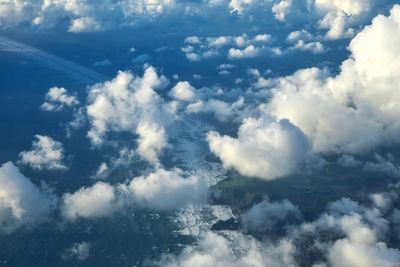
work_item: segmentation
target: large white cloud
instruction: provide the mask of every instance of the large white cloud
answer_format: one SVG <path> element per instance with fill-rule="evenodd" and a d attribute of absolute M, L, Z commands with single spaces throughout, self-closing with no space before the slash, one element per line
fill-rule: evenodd
<path fill-rule="evenodd" d="M 334 77 L 319 69 L 311 69 L 301 70 L 290 76 L 271 80 L 274 85 L 273 96 L 268 105 L 268 112 L 279 119 L 288 119 L 302 130 L 312 141 L 314 152 L 338 152 L 361 153 L 369 150 L 382 143 L 389 142 L 397 142 L 400 130 L 398 118 L 400 114 L 400 98 L 398 85 L 400 80 L 399 64 L 400 32 L 400 6 L 396 5 L 391 11 L 391 16 L 379 16 L 373 20 L 372 25 L 368 26 L 353 39 L 349 47 L 352 54 L 350 58 L 342 63 L 340 73 Z"/>
<path fill-rule="evenodd" d="M 262 117 L 258 119 L 252 118 L 245 119 L 239 129 L 238 138 L 233 138 L 229 136 L 222 136 L 215 132 L 208 133 L 208 140 L 211 151 L 220 158 L 225 168 L 233 168 L 243 175 L 257 177 L 270 180 L 283 176 L 290 173 L 295 170 L 305 157 L 309 149 L 308 141 L 302 132 L 295 126 L 286 120 L 276 122 L 266 117 Z"/>
<path fill-rule="evenodd" d="M 34 136 L 37 140 L 33 142 L 32 146 L 32 150 L 28 151 L 24 151 L 19 154 L 19 163 L 26 165 L 34 169 L 41 170 L 64 170 L 68 169 L 64 162 L 64 149 L 62 143 L 54 140 L 51 137 L 39 135 Z"/>
<path fill-rule="evenodd" d="M 44 220 L 46 218 L 53 207 L 53 201 L 51 196 L 41 190 L 22 174 L 19 171 L 11 162 L 3 164 L 0 168 L 0 233 L 10 233 L 23 226 L 29 227 Z"/>

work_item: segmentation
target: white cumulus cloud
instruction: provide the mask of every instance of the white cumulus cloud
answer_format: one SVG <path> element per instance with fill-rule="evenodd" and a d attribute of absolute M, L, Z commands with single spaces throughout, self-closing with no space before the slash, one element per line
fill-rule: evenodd
<path fill-rule="evenodd" d="M 3 164 L 0 168 L 0 233 L 10 233 L 24 226 L 29 227 L 44 220 L 49 214 L 53 207 L 53 200 L 48 194 L 44 192 L 23 175 L 13 163 L 10 162 Z"/>
<path fill-rule="evenodd" d="M 271 180 L 288 174 L 295 170 L 300 163 L 304 160 L 309 149 L 309 144 L 307 139 L 299 129 L 288 121 L 284 120 L 276 122 L 268 118 L 263 117 L 259 119 L 251 118 L 245 119 L 239 129 L 238 137 L 222 136 L 215 132 L 208 133 L 208 140 L 211 151 L 220 158 L 225 168 L 233 168 L 243 175 L 262 178 L 262 179 Z"/>
<path fill-rule="evenodd" d="M 62 143 L 54 140 L 50 137 L 41 135 L 35 135 L 36 140 L 32 144 L 32 150 L 28 151 L 24 151 L 19 154 L 19 163 L 26 165 L 34 169 L 41 170 L 64 170 L 68 169 L 64 162 L 64 149 Z"/>

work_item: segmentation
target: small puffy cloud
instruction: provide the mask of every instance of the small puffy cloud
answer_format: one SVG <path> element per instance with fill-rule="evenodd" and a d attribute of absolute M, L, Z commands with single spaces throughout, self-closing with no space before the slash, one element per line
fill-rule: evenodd
<path fill-rule="evenodd" d="M 351 155 L 343 154 L 337 161 L 337 162 L 340 166 L 347 167 L 353 167 L 357 166 L 361 164 L 361 162 L 359 161 Z"/>
<path fill-rule="evenodd" d="M 231 12 L 238 12 L 239 14 L 243 12 L 247 6 L 249 6 L 255 2 L 257 1 L 251 0 L 230 0 L 229 5 L 229 9 L 230 7 Z"/>
<path fill-rule="evenodd" d="M 106 59 L 103 60 L 94 62 L 93 65 L 93 66 L 100 67 L 104 67 L 111 66 L 112 64 L 112 62 L 110 60 Z"/>
<path fill-rule="evenodd" d="M 294 31 L 290 33 L 289 34 L 287 37 L 287 41 L 290 42 L 296 42 L 300 40 L 305 40 L 305 41 L 313 39 L 313 37 L 311 33 L 310 33 L 306 30 L 303 29 L 299 31 Z"/>
<path fill-rule="evenodd" d="M 374 205 L 376 207 L 383 212 L 385 212 L 392 208 L 393 202 L 398 196 L 393 194 L 385 193 L 376 193 L 370 195 L 370 198 Z"/>
<path fill-rule="evenodd" d="M 79 104 L 79 101 L 76 96 L 72 95 L 69 95 L 67 90 L 65 88 L 51 87 L 45 96 L 45 100 L 47 100 L 40 106 L 41 110 L 46 111 L 60 111 L 65 107 L 71 107 L 75 106 Z"/>
<path fill-rule="evenodd" d="M 226 55 L 228 58 L 233 59 L 252 58 L 268 52 L 274 53 L 274 48 L 270 48 L 265 45 L 272 41 L 272 36 L 268 34 L 259 34 L 252 37 L 245 34 L 234 36 L 224 36 L 201 38 L 203 37 L 192 36 L 185 39 L 185 46 L 180 49 L 190 61 L 199 61 L 205 59 L 212 58 L 221 55 Z"/>
<path fill-rule="evenodd" d="M 150 55 L 146 54 L 143 54 L 136 56 L 132 61 L 133 64 L 141 64 L 149 62 L 153 59 L 152 58 Z"/>
<path fill-rule="evenodd" d="M 310 6 L 312 3 L 312 1 L 303 1 L 285 0 L 281 0 L 274 3 L 271 8 L 273 14 L 276 20 L 284 23 L 287 22 L 291 22 L 298 23 L 308 19 L 306 18 L 314 15 L 310 11 Z"/>
<path fill-rule="evenodd" d="M 47 194 L 41 190 L 22 174 L 19 171 L 11 162 L 3 164 L 0 168 L 0 233 L 10 233 L 21 227 L 29 227 L 44 220 L 52 209 L 54 204 L 52 198 Z"/>
<path fill-rule="evenodd" d="M 272 36 L 268 34 L 259 34 L 254 37 L 254 41 L 259 42 L 269 42 L 271 40 Z"/>
<path fill-rule="evenodd" d="M 241 216 L 241 220 L 245 228 L 250 231 L 261 232 L 270 231 L 278 228 L 280 229 L 286 224 L 294 224 L 301 218 L 301 214 L 300 210 L 289 201 L 285 200 L 277 202 L 270 202 L 267 200 L 265 200 L 253 206 Z"/>
<path fill-rule="evenodd" d="M 282 0 L 276 3 L 272 6 L 272 10 L 276 19 L 280 21 L 285 21 L 285 20 L 289 13 L 293 5 L 293 1 L 291 0 Z"/>
<path fill-rule="evenodd" d="M 83 32 L 93 32 L 102 30 L 102 26 L 100 22 L 95 19 L 91 17 L 83 17 L 72 20 L 69 29 L 70 32 L 78 33 Z"/>
<path fill-rule="evenodd" d="M 172 97 L 177 100 L 183 101 L 187 101 L 189 102 L 193 101 L 196 97 L 196 90 L 189 82 L 185 81 L 181 82 L 178 82 L 171 90 L 169 94 Z"/>
<path fill-rule="evenodd" d="M 320 42 L 304 42 L 303 40 L 299 40 L 295 45 L 291 47 L 291 49 L 303 51 L 309 51 L 315 54 L 319 54 L 325 52 L 325 48 L 323 44 Z"/>
<path fill-rule="evenodd" d="M 73 221 L 79 218 L 98 218 L 105 217 L 118 210 L 121 206 L 121 204 L 117 198 L 117 195 L 113 186 L 102 182 L 99 182 L 88 188 L 82 188 L 77 191 L 73 193 L 68 193 L 63 196 L 62 211 L 63 217 L 71 221 Z"/>
<path fill-rule="evenodd" d="M 211 151 L 220 158 L 225 168 L 229 169 L 233 168 L 243 175 L 253 177 L 258 177 L 267 180 L 271 180 L 288 174 L 295 170 L 298 166 L 305 158 L 309 150 L 309 144 L 307 139 L 301 131 L 287 120 L 278 121 L 274 121 L 268 118 L 263 117 L 259 119 L 250 118 L 245 119 L 239 129 L 238 138 L 233 138 L 229 136 L 222 136 L 215 132 L 210 132 L 207 137 Z"/>
<path fill-rule="evenodd" d="M 326 38 L 330 40 L 334 40 L 341 39 L 345 37 L 349 37 L 353 36 L 354 32 L 354 30 L 348 27 L 349 21 L 348 23 L 349 18 L 342 12 L 331 12 L 326 15 L 319 23 L 319 28 L 328 30 L 326 34 Z"/>
<path fill-rule="evenodd" d="M 68 169 L 64 162 L 64 149 L 62 143 L 54 140 L 51 137 L 39 135 L 35 135 L 36 140 L 32 144 L 32 150 L 28 151 L 24 151 L 19 154 L 19 163 L 30 167 L 37 170 L 64 170 Z"/>
<path fill-rule="evenodd" d="M 229 64 L 222 64 L 218 66 L 217 65 L 217 70 L 227 70 L 232 69 L 236 67 L 236 65 L 231 64 L 227 63 Z"/>
<path fill-rule="evenodd" d="M 229 49 L 228 54 L 228 58 L 233 59 L 253 58 L 256 57 L 260 56 L 265 50 L 264 47 L 255 47 L 254 45 L 250 45 L 243 49 L 233 48 Z"/>
<path fill-rule="evenodd" d="M 157 171 L 146 176 L 137 177 L 132 180 L 127 187 L 131 193 L 135 204 L 147 208 L 159 210 L 171 210 L 185 207 L 190 204 L 200 204 L 206 201 L 208 194 L 208 187 L 205 181 L 201 177 L 193 176 L 185 177 L 183 172 L 181 170 L 177 169 L 170 171 L 159 169 Z"/>
<path fill-rule="evenodd" d="M 102 162 L 98 168 L 96 172 L 91 178 L 96 179 L 103 180 L 101 179 L 106 179 L 109 173 L 110 169 L 107 163 L 103 162 Z"/>
<path fill-rule="evenodd" d="M 80 242 L 78 243 L 74 243 L 70 248 L 66 250 L 63 256 L 64 259 L 76 259 L 80 261 L 82 261 L 87 260 L 90 256 L 90 251 L 91 247 L 89 243 L 87 242 Z"/>

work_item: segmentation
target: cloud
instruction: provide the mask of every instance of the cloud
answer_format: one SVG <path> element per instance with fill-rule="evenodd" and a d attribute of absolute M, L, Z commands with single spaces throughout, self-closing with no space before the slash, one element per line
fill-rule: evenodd
<path fill-rule="evenodd" d="M 181 82 L 178 82 L 171 90 L 169 94 L 172 97 L 177 100 L 183 101 L 187 101 L 189 102 L 193 101 L 196 97 L 196 90 L 189 82 L 185 81 Z"/>
<path fill-rule="evenodd" d="M 113 80 L 90 87 L 88 99 L 87 112 L 91 127 L 88 132 L 88 136 L 94 145 L 100 145 L 105 142 L 107 133 L 112 132 L 127 132 L 139 136 L 138 143 L 138 152 L 140 156 L 153 164 L 158 164 L 158 157 L 167 144 L 167 134 L 165 128 L 174 118 L 174 109 L 157 94 L 156 90 L 164 87 L 168 84 L 168 80 L 163 76 L 159 76 L 153 67 L 147 66 L 142 77 L 140 77 L 128 72 L 120 72 Z"/>
<path fill-rule="evenodd" d="M 326 38 L 331 39 L 344 38 L 349 36 L 365 22 L 366 18 L 371 18 L 379 11 L 393 1 L 385 0 L 352 1 L 344 0 L 329 1 L 325 0 L 279 0 L 275 1 L 269 0 L 258 1 L 254 0 L 213 0 L 201 1 L 185 0 L 181 1 L 165 0 L 140 0 L 136 1 L 124 0 L 111 3 L 106 0 L 99 0 L 95 2 L 88 0 L 49 0 L 45 1 L 41 0 L 26 1 L 20 0 L 3 0 L 0 9 L 0 27 L 5 28 L 17 27 L 21 25 L 44 29 L 57 27 L 75 33 L 100 31 L 118 28 L 134 27 L 148 23 L 153 24 L 174 22 L 178 16 L 183 21 L 198 23 L 198 19 L 221 22 L 230 25 L 232 21 L 238 21 L 244 25 L 252 25 L 254 21 L 262 25 L 271 25 L 276 19 L 280 28 L 293 28 L 298 25 L 315 30 L 327 30 Z M 215 56 L 216 54 L 190 52 L 186 54 L 189 59 L 194 61 Z"/>
<path fill-rule="evenodd" d="M 328 30 L 326 34 L 326 38 L 329 40 L 336 40 L 341 39 L 347 37 L 352 37 L 354 34 L 354 29 L 348 28 L 349 21 L 348 23 L 349 18 L 348 17 L 344 12 L 340 11 L 338 12 L 331 12 L 321 19 L 319 23 L 319 28 Z"/>
<path fill-rule="evenodd" d="M 254 205 L 247 211 L 241 216 L 241 220 L 245 228 L 250 231 L 259 232 L 269 232 L 278 229 L 282 229 L 284 225 L 293 224 L 297 223 L 301 218 L 301 214 L 300 210 L 289 201 L 287 199 L 277 202 L 270 202 L 266 200 Z"/>
<path fill-rule="evenodd" d="M 246 176 L 257 177 L 267 180 L 271 180 L 285 175 L 290 173 L 296 169 L 300 163 L 304 160 L 309 149 L 309 144 L 307 139 L 301 131 L 287 120 L 275 121 L 265 117 L 257 119 L 253 118 L 245 119 L 239 129 L 238 138 L 233 138 L 229 136 L 222 136 L 215 132 L 210 132 L 207 137 L 211 151 L 220 158 L 225 168 L 229 169 L 232 168 L 236 170 L 241 174 Z"/>
<path fill-rule="evenodd" d="M 309 40 L 313 39 L 313 35 L 306 30 L 304 29 L 303 29 L 299 31 L 294 31 L 289 33 L 289 34 L 287 37 L 287 41 L 290 42 L 296 42 L 300 40 Z"/>
<path fill-rule="evenodd" d="M 309 51 L 315 54 L 319 54 L 325 52 L 325 48 L 323 44 L 320 42 L 319 41 L 315 42 L 304 42 L 303 40 L 299 40 L 295 45 L 288 49 L 291 49 L 303 51 Z"/>
<path fill-rule="evenodd" d="M 288 241 L 284 241 L 274 246 L 263 245 L 255 240 L 238 233 L 232 232 L 230 236 L 226 237 L 209 231 L 204 234 L 198 242 L 197 246 L 190 246 L 185 248 L 180 255 L 176 256 L 169 255 L 165 255 L 159 263 L 151 263 L 157 266 L 195 267 L 210 266 L 221 267 L 225 266 L 240 267 L 262 266 L 281 267 L 281 266 L 292 267 L 296 266 L 294 259 L 294 254 L 296 250 L 293 244 Z M 239 251 L 238 244 L 240 244 L 242 253 L 235 253 L 235 248 Z"/>
<path fill-rule="evenodd" d="M 110 185 L 102 182 L 99 182 L 88 188 L 82 188 L 77 191 L 73 193 L 68 193 L 63 196 L 63 203 L 61 208 L 63 217 L 71 221 L 74 221 L 79 218 L 98 218 L 105 217 L 121 208 L 122 204 L 117 198 L 117 195 L 114 188 Z"/>
<path fill-rule="evenodd" d="M 104 67 L 111 66 L 113 65 L 111 61 L 107 59 L 105 59 L 103 60 L 94 62 L 93 65 L 93 66 L 100 67 Z"/>
<path fill-rule="evenodd" d="M 230 120 L 235 121 L 240 121 L 246 113 L 244 109 L 245 109 L 245 103 L 243 97 L 239 97 L 236 101 L 232 103 L 224 101 L 217 99 L 211 98 L 207 100 L 199 100 L 193 103 L 188 104 L 186 107 L 186 113 L 190 114 L 205 113 L 209 113 L 214 115 L 217 120 L 222 122 L 226 122 Z"/>
<path fill-rule="evenodd" d="M 352 15 L 358 15 L 369 10 L 371 6 L 371 0 L 357 0 L 353 1 L 345 0 L 335 0 L 331 1 L 327 0 L 315 0 L 315 5 L 317 9 L 321 12 L 323 12 L 338 11 L 338 10 L 342 11 L 346 14 L 351 16 Z"/>
<path fill-rule="evenodd" d="M 195 36 L 190 36 L 185 39 L 185 46 L 180 49 L 190 61 L 198 61 L 216 57 L 222 55 L 226 55 L 227 58 L 232 59 L 252 58 L 263 54 L 270 53 L 274 54 L 274 48 L 265 45 L 272 42 L 272 36 L 268 34 L 259 34 L 251 37 L 246 34 L 241 34 L 243 35 L 231 36 L 205 37 L 207 38 Z"/>
<path fill-rule="evenodd" d="M 268 112 L 279 119 L 287 119 L 302 130 L 312 142 L 314 152 L 324 152 L 328 151 L 352 153 L 368 150 L 380 142 L 379 134 L 380 130 L 380 125 L 370 118 L 363 115 L 360 110 L 350 107 L 345 103 L 336 99 L 333 92 L 328 88 L 324 84 L 327 74 L 318 69 L 307 69 L 298 71 L 291 76 L 277 79 L 274 88 L 273 95 L 268 105 Z M 337 132 L 337 125 L 341 125 L 341 130 Z M 354 136 L 358 136 L 355 140 Z"/>
<path fill-rule="evenodd" d="M 165 129 L 157 124 L 156 123 L 140 122 L 137 127 L 136 133 L 137 133 L 139 137 L 137 141 L 138 145 L 137 151 L 142 158 L 156 165 L 159 165 L 158 157 L 162 152 L 167 145 L 167 137 Z"/>
<path fill-rule="evenodd" d="M 360 32 L 350 43 L 351 57 L 342 63 L 340 73 L 332 78 L 326 71 L 314 68 L 301 70 L 290 76 L 269 80 L 273 88 L 273 94 L 271 100 L 268 104 L 268 113 L 280 119 L 287 119 L 302 130 L 312 142 L 314 152 L 362 153 L 370 150 L 383 143 L 390 142 L 397 142 L 397 137 L 400 130 L 400 124 L 396 118 L 400 115 L 398 88 L 397 84 L 400 80 L 398 70 L 400 39 L 398 38 L 400 31 L 399 19 L 400 15 L 400 6 L 396 5 L 391 9 L 391 15 L 387 17 L 380 15 L 373 20 L 372 24 Z M 375 43 L 371 46 L 371 42 Z"/>
<path fill-rule="evenodd" d="M 265 47 L 255 47 L 254 45 L 250 45 L 243 49 L 231 48 L 230 48 L 228 52 L 228 58 L 232 59 L 236 59 L 251 58 L 257 57 L 264 53 L 265 49 Z"/>
<path fill-rule="evenodd" d="M 336 267 L 371 267 L 378 266 L 393 267 L 398 266 L 400 259 L 400 251 L 390 248 L 384 243 L 371 244 L 355 243 L 348 239 L 343 239 L 335 242 L 329 253 L 329 259 L 331 266 Z"/>
<path fill-rule="evenodd" d="M 152 57 L 150 55 L 146 54 L 141 54 L 137 56 L 133 59 L 132 58 L 132 63 L 135 64 L 140 64 L 140 65 L 144 63 L 150 62 L 152 59 Z"/>
<path fill-rule="evenodd" d="M 247 6 L 251 5 L 252 4 L 257 1 L 249 0 L 231 0 L 229 3 L 229 7 L 232 13 L 233 12 L 238 12 L 239 14 L 243 12 Z"/>
<path fill-rule="evenodd" d="M 140 206 L 147 208 L 159 210 L 171 210 L 185 207 L 190 204 L 201 204 L 206 201 L 208 194 L 208 186 L 202 178 L 197 176 L 193 176 L 185 177 L 183 171 L 176 169 L 169 171 L 162 169 L 158 169 L 157 171 L 148 175 L 134 178 L 129 184 L 127 188 L 132 194 L 135 203 Z"/>
<path fill-rule="evenodd" d="M 64 170 L 68 169 L 64 162 L 64 149 L 62 143 L 54 140 L 51 137 L 39 135 L 35 135 L 36 141 L 33 141 L 32 146 L 32 150 L 28 151 L 24 151 L 19 154 L 19 159 L 18 163 L 25 165 L 37 170 Z"/>
<path fill-rule="evenodd" d="M 30 227 L 45 220 L 54 206 L 53 198 L 49 195 L 40 189 L 27 178 L 10 162 L 3 164 L 0 168 L 0 233 L 6 234 L 13 232 L 19 228 L 24 227 Z"/>
<path fill-rule="evenodd" d="M 91 129 L 88 133 L 89 137 L 94 144 L 101 144 L 105 134 L 109 131 L 134 131 L 139 121 L 147 117 L 151 120 L 157 115 L 159 106 L 160 99 L 155 89 L 166 85 L 167 81 L 163 75 L 159 77 L 153 67 L 150 67 L 145 70 L 143 77 L 136 77 L 132 74 L 128 72 L 119 72 L 117 76 L 112 80 L 102 84 L 96 84 L 89 89 L 87 112 L 91 125 Z"/>
<path fill-rule="evenodd" d="M 312 266 L 317 267 L 328 266 L 341 267 L 398 266 L 400 251 L 394 248 L 390 248 L 385 241 L 391 229 L 387 220 L 374 204 L 371 206 L 363 205 L 346 197 L 329 204 L 326 212 L 322 213 L 314 220 L 301 222 L 296 221 L 279 233 L 273 229 L 273 233 L 260 241 L 252 236 L 241 233 L 243 229 L 234 231 L 229 230 L 216 232 L 206 231 L 200 236 L 195 244 L 187 247 L 178 255 L 165 254 L 155 266 L 272 266 L 276 267 L 291 266 Z M 288 201 L 272 202 L 265 200 L 241 214 L 242 218 L 249 217 L 251 222 L 258 222 L 255 229 L 266 229 L 270 226 L 276 225 L 281 229 L 291 215 L 298 216 L 299 210 Z"/>
<path fill-rule="evenodd" d="M 332 267 L 362 267 L 385 266 L 392 267 L 397 266 L 400 260 L 400 251 L 388 247 L 384 242 L 377 242 L 377 240 L 375 232 L 361 221 L 361 217 L 355 215 L 343 217 L 340 221 L 341 227 L 347 235 L 346 238 L 337 240 L 329 250 L 329 261 Z"/>
<path fill-rule="evenodd" d="M 46 111 L 60 111 L 64 109 L 64 107 L 73 107 L 79 104 L 79 101 L 76 96 L 72 95 L 69 95 L 67 90 L 64 88 L 52 87 L 45 96 L 45 100 L 47 100 L 40 106 L 41 110 Z"/>
<path fill-rule="evenodd" d="M 302 18 L 306 12 L 307 11 L 303 10 L 302 11 L 303 5 L 306 5 L 305 1 L 282 0 L 273 4 L 272 8 L 271 8 L 276 20 L 284 22 L 285 21 L 290 17 L 293 19 L 298 20 L 302 19 Z"/>
<path fill-rule="evenodd" d="M 119 184 L 112 185 L 108 183 L 98 182 L 89 187 L 84 187 L 73 193 L 64 194 L 61 208 L 63 217 L 70 221 L 74 221 L 79 218 L 90 219 L 102 218 L 107 217 L 114 213 L 131 207 L 136 208 L 142 208 L 160 211 L 172 211 L 184 208 L 190 205 L 201 205 L 205 203 L 208 197 L 208 185 L 201 177 L 188 175 L 180 169 L 174 169 L 169 171 L 164 169 L 159 169 L 145 176 L 136 177 L 128 182 Z"/>
<path fill-rule="evenodd" d="M 89 17 L 80 17 L 82 18 L 73 19 L 70 26 L 68 31 L 71 32 L 77 33 L 84 32 L 93 32 L 102 30 L 102 26 L 100 22 L 93 18 Z"/>
<path fill-rule="evenodd" d="M 229 64 L 222 64 L 218 66 L 217 65 L 217 70 L 228 70 L 232 69 L 236 67 L 236 65 L 231 64 L 227 63 Z"/>
<path fill-rule="evenodd" d="M 173 6 L 174 1 L 168 0 L 162 0 L 158 1 L 148 0 L 131 1 L 125 0 L 114 3 L 104 0 L 94 2 L 89 0 L 75 1 L 77 0 L 50 0 L 46 1 L 40 0 L 35 0 L 28 2 L 21 0 L 3 0 L 0 10 L 0 26 L 10 27 L 24 23 L 28 23 L 33 26 L 47 28 L 62 25 L 66 23 L 65 27 L 71 32 L 77 33 L 82 32 L 89 32 L 103 30 L 116 26 L 131 25 L 139 24 L 144 21 L 151 21 L 155 18 L 164 13 L 168 8 Z"/>
<path fill-rule="evenodd" d="M 79 260 L 79 261 L 83 261 L 87 260 L 90 256 L 90 252 L 91 246 L 88 242 L 81 242 L 77 243 L 77 242 L 73 244 L 72 247 L 66 250 L 63 256 L 64 259 L 68 259 L 75 258 Z"/>

